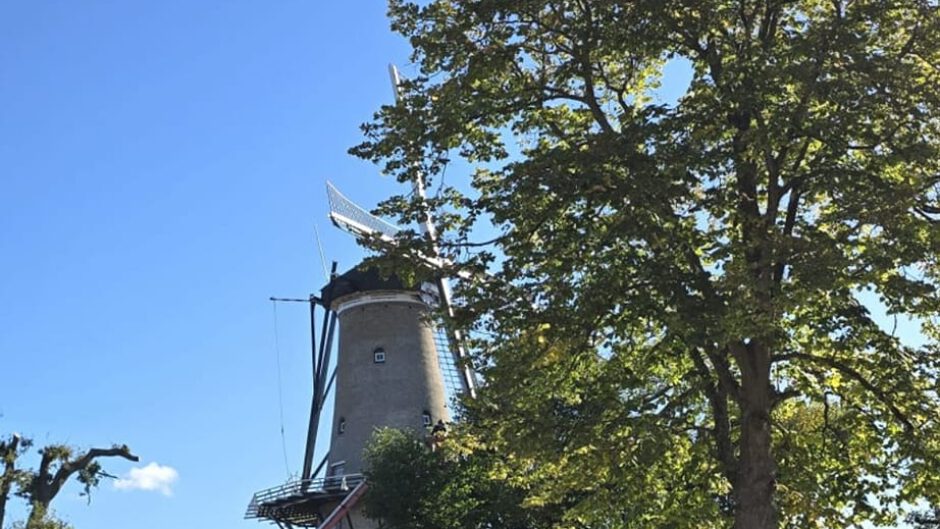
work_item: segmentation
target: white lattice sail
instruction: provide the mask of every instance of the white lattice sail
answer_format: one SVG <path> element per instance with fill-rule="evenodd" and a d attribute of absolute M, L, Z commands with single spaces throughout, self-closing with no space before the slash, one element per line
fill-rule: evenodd
<path fill-rule="evenodd" d="M 343 195 L 332 183 L 327 181 L 327 191 L 331 221 L 339 228 L 358 237 L 378 234 L 384 239 L 391 241 L 400 230 L 397 226 L 373 215 Z M 434 334 L 439 363 L 447 397 L 447 401 L 452 413 L 456 411 L 452 405 L 458 396 L 466 390 L 466 385 L 462 380 L 456 359 L 457 355 L 450 338 L 441 324 L 435 324 Z M 429 285 L 434 291 L 435 305 L 441 298 L 436 286 Z M 428 259 L 422 259 L 432 265 L 439 264 Z"/>
<path fill-rule="evenodd" d="M 337 227 L 358 237 L 379 233 L 383 238 L 393 239 L 399 231 L 398 227 L 373 215 L 347 198 L 331 183 L 327 182 L 327 193 L 330 211 L 329 216 L 331 220 Z"/>

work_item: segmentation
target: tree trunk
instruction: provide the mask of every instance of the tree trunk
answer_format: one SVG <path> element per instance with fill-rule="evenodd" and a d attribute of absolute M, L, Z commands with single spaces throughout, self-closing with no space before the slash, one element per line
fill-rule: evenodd
<path fill-rule="evenodd" d="M 27 521 L 25 529 L 38 529 L 46 519 L 49 508 L 52 498 L 49 494 L 49 486 L 40 482 L 32 492 L 30 504 L 31 508 Z"/>
<path fill-rule="evenodd" d="M 776 509 L 773 502 L 775 487 L 775 465 L 772 453 L 771 423 L 770 418 L 772 403 L 769 354 L 761 347 L 752 343 L 742 347 L 743 358 L 739 358 L 742 371 L 742 380 L 740 400 L 741 412 L 741 433 L 738 477 L 734 490 L 737 506 L 735 513 L 734 529 L 777 529 Z"/>
<path fill-rule="evenodd" d="M 5 509 L 6 504 L 9 498 L 9 495 L 12 484 L 12 480 L 7 481 L 5 475 L 2 482 L 0 482 L 0 528 L 4 527 Z"/>
<path fill-rule="evenodd" d="M 39 502 L 33 502 L 31 510 L 26 524 L 25 529 L 37 529 L 41 527 L 43 522 L 46 518 L 46 514 L 48 511 L 48 504 L 43 504 Z"/>
<path fill-rule="evenodd" d="M 4 470 L 2 476 L 0 476 L 0 529 L 4 528 L 5 508 L 13 483 L 16 470 L 16 463 L 21 437 L 17 434 L 13 434 L 11 441 L 8 443 L 0 443 L 4 465 Z"/>

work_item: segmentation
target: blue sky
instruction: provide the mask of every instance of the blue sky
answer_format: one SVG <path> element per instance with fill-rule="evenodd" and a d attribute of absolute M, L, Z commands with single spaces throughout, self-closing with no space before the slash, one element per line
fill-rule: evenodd
<path fill-rule="evenodd" d="M 304 297 L 325 282 L 313 234 L 318 225 L 327 258 L 348 269 L 363 255 L 351 238 L 329 225 L 324 184 L 330 178 L 351 198 L 369 207 L 402 188 L 372 167 L 345 154 L 361 137 L 358 126 L 392 98 L 386 67 L 392 61 L 409 74 L 407 42 L 389 31 L 383 2 L 242 1 L 74 2 L 0 0 L 0 360 L 0 434 L 18 430 L 40 443 L 65 442 L 82 447 L 127 443 L 143 459 L 137 467 L 156 464 L 179 472 L 171 492 L 123 490 L 105 482 L 88 506 L 73 485 L 54 504 L 59 515 L 80 529 L 258 527 L 257 522 L 240 520 L 253 491 L 279 483 L 300 469 L 310 394 L 308 315 L 303 305 L 279 305 L 278 313 L 287 469 L 281 444 L 273 315 L 268 296 Z M 124 476 L 135 466 L 119 460 L 105 462 L 109 472 Z M 663 92 L 684 88 L 671 72 Z"/>
<path fill-rule="evenodd" d="M 155 462 L 179 471 L 172 495 L 102 486 L 89 507 L 72 486 L 54 504 L 59 514 L 79 528 L 254 527 L 259 524 L 240 520 L 253 490 L 282 482 L 286 476 L 279 434 L 277 376 L 270 295 L 302 297 L 320 288 L 324 278 L 313 234 L 317 224 L 327 257 L 348 268 L 362 256 L 352 239 L 328 224 L 324 182 L 330 178 L 350 197 L 369 206 L 400 188 L 372 167 L 345 154 L 361 138 L 358 128 L 382 104 L 392 101 L 386 64 L 396 62 L 407 76 L 408 43 L 389 31 L 383 2 L 322 2 L 279 1 L 46 2 L 5 0 L 0 1 L 0 396 L 0 434 L 18 430 L 42 443 L 65 442 L 84 447 L 127 442 L 142 458 L 140 466 Z M 300 470 L 310 393 L 308 317 L 303 305 L 278 307 L 286 437 L 290 471 Z M 118 460 L 106 462 L 107 470 L 123 476 L 134 465 Z"/>

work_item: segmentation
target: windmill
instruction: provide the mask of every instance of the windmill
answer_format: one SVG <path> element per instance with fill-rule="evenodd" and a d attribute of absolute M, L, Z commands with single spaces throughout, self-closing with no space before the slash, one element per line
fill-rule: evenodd
<path fill-rule="evenodd" d="M 392 245 L 399 228 L 371 214 L 347 198 L 331 183 L 327 181 L 327 193 L 330 210 L 329 217 L 335 226 L 359 239 L 370 236 L 377 236 Z M 442 366 L 445 370 L 444 377 L 451 395 L 465 392 L 474 398 L 476 389 L 475 379 L 462 346 L 462 338 L 456 330 L 447 331 L 445 326 L 438 324 L 435 328 L 435 337 Z M 437 303 L 449 316 L 453 316 L 451 304 L 451 291 L 447 278 L 438 274 L 433 285 L 429 285 L 431 303 Z M 428 215 L 421 223 L 422 232 L 431 239 L 437 253 L 436 237 L 432 219 Z M 438 268 L 444 263 L 441 258 L 417 257 L 423 264 L 434 269 Z M 420 197 L 425 198 L 424 185 L 423 181 L 415 184 Z M 397 72 L 392 76 L 397 81 Z"/>
<path fill-rule="evenodd" d="M 305 527 L 362 529 L 376 526 L 362 515 L 358 502 L 368 487 L 362 475 L 362 452 L 374 428 L 384 426 L 419 430 L 451 419 L 445 395 L 476 394 L 473 374 L 463 357 L 459 335 L 446 332 L 444 325 L 435 325 L 429 316 L 436 307 L 451 312 L 448 279 L 439 276 L 433 284 L 407 285 L 396 276 L 382 277 L 374 268 L 359 266 L 339 275 L 334 262 L 329 283 L 309 299 L 311 319 L 313 390 L 302 474 L 298 479 L 255 493 L 244 517 L 272 522 L 282 528 Z M 336 227 L 358 238 L 377 236 L 393 245 L 397 227 L 364 211 L 327 182 L 330 219 Z M 319 432 L 328 426 L 331 446 L 320 462 L 314 467 L 314 456 Z M 332 390 L 334 409 L 332 425 L 322 424 L 324 405 Z M 431 217 L 427 216 L 420 225 L 423 233 L 436 248 L 436 238 Z M 423 178 L 417 177 L 414 190 L 423 199 L 425 194 Z M 440 259 L 421 259 L 426 266 L 440 266 Z M 321 313 L 318 343 L 316 339 L 317 312 Z M 391 67 L 392 78 L 397 87 L 397 72 Z"/>

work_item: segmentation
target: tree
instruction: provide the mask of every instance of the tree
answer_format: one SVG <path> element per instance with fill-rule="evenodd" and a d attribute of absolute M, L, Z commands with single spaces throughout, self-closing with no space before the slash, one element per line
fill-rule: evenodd
<path fill-rule="evenodd" d="M 50 504 L 66 482 L 74 475 L 83 486 L 85 495 L 90 495 L 91 489 L 97 486 L 102 476 L 106 475 L 97 459 L 104 457 L 119 457 L 135 462 L 139 461 L 138 457 L 132 454 L 126 445 L 114 446 L 110 448 L 92 448 L 76 456 L 73 448 L 63 445 L 49 445 L 40 450 L 41 458 L 38 471 L 29 473 L 20 490 L 20 494 L 28 500 L 31 506 L 30 514 L 26 524 L 26 529 L 36 529 L 46 520 Z"/>
<path fill-rule="evenodd" d="M 84 487 L 83 495 L 90 496 L 91 490 L 99 484 L 101 477 L 110 475 L 103 470 L 98 459 L 105 457 L 119 457 L 136 462 L 140 460 L 126 445 L 114 446 L 110 448 L 93 448 L 77 455 L 74 448 L 63 445 L 48 445 L 38 451 L 41 457 L 38 470 L 16 468 L 16 462 L 32 445 L 31 440 L 23 438 L 17 434 L 13 434 L 9 441 L 0 442 L 0 456 L 4 464 L 3 473 L 0 477 L 0 527 L 2 529 L 6 503 L 13 486 L 17 485 L 17 495 L 25 499 L 30 505 L 30 513 L 23 527 L 27 529 L 56 529 L 68 526 L 54 519 L 49 516 L 51 503 L 65 484 L 74 476 Z"/>
<path fill-rule="evenodd" d="M 525 494 L 522 490 L 508 484 L 502 475 L 502 461 L 498 454 L 481 449 L 468 450 L 469 436 L 457 436 L 458 444 L 446 439 L 436 441 L 433 447 L 426 439 L 413 432 L 386 428 L 375 432 L 366 450 L 368 490 L 364 499 L 365 513 L 389 529 L 547 529 L 558 514 L 548 509 L 522 509 L 521 504 Z"/>
<path fill-rule="evenodd" d="M 426 201 L 416 194 L 391 198 L 377 212 L 398 214 L 405 223 L 433 216 L 439 241 L 406 230 L 389 260 L 407 263 L 415 253 L 443 251 L 449 261 L 442 273 L 461 278 L 453 324 L 473 339 L 469 345 L 488 382 L 477 404 L 478 422 L 519 467 L 530 492 L 529 503 L 581 498 L 565 515 L 571 524 L 615 519 L 628 526 L 771 528 L 783 525 L 834 526 L 894 520 L 901 502 L 940 498 L 940 400 L 937 389 L 940 366 L 940 266 L 940 40 L 940 15 L 932 0 L 748 0 L 662 1 L 440 0 L 418 5 L 396 0 L 391 3 L 392 26 L 411 41 L 417 73 L 403 84 L 399 104 L 384 107 L 364 129 L 366 140 L 350 152 L 376 162 L 402 182 L 424 181 L 438 192 Z M 891 315 L 909 317 L 923 324 L 924 345 L 907 345 L 873 317 L 872 298 Z M 691 83 L 676 103 L 658 102 L 654 91 L 667 64 L 691 68 Z M 470 184 L 444 183 L 445 168 L 456 157 L 475 167 Z M 487 222 L 496 228 L 495 237 L 479 240 Z"/>
<path fill-rule="evenodd" d="M 0 459 L 3 463 L 3 472 L 0 476 L 0 529 L 4 528 L 3 527 L 7 502 L 14 484 L 18 482 L 22 475 L 22 471 L 18 470 L 16 466 L 17 459 L 32 445 L 30 439 L 23 439 L 19 434 L 13 433 L 7 441 L 0 441 Z"/>

